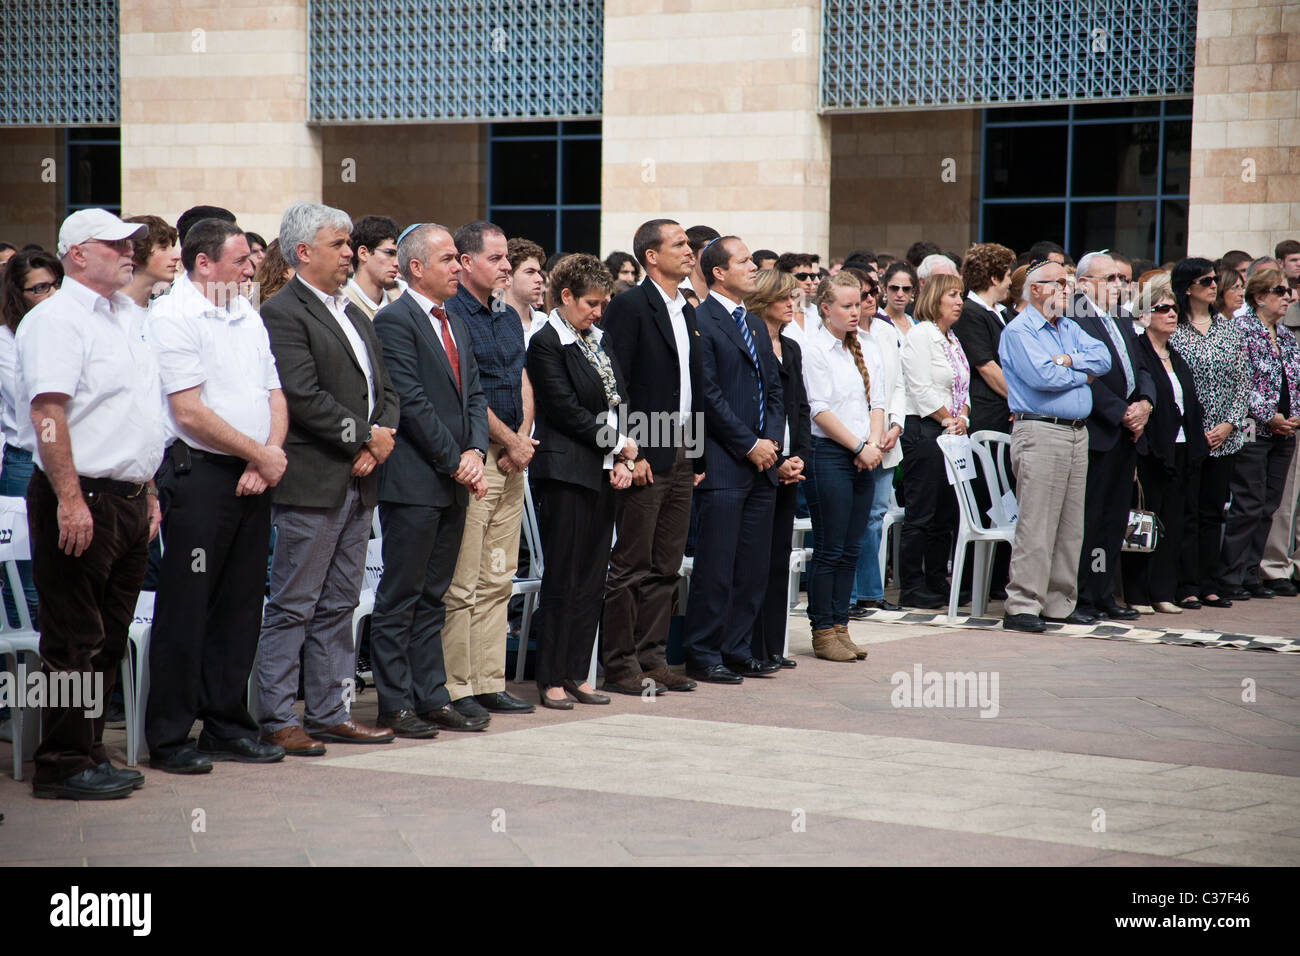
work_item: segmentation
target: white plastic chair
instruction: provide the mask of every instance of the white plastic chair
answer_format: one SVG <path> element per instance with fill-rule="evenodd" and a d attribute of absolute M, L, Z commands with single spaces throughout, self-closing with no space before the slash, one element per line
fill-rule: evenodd
<path fill-rule="evenodd" d="M 151 591 L 140 591 L 133 619 L 128 632 L 128 645 L 121 663 L 121 673 L 127 741 L 126 748 L 126 766 L 137 766 L 145 737 L 145 716 L 150 685 L 149 652 L 156 593 Z"/>
<path fill-rule="evenodd" d="M 382 528 L 379 515 L 379 508 L 373 510 L 372 527 L 373 536 L 368 542 L 364 570 L 364 585 L 359 594 L 358 604 L 353 613 L 352 622 L 352 629 L 354 652 L 354 666 L 360 650 L 360 637 L 364 621 L 373 615 L 375 600 L 379 583 L 383 573 L 382 540 Z"/>
<path fill-rule="evenodd" d="M 1012 543 L 1016 526 L 1004 510 L 996 466 L 987 444 L 972 441 L 969 445 L 979 471 L 988 486 L 991 499 L 991 520 L 981 513 L 974 492 L 971 477 L 953 481 L 957 473 L 955 453 L 950 445 L 940 440 L 939 445 L 944 457 L 946 472 L 954 487 L 959 509 L 959 526 L 954 556 L 949 599 L 948 616 L 952 619 L 956 618 L 967 546 L 974 545 L 974 572 L 972 576 L 972 616 L 978 617 L 986 611 L 990 585 L 993 547 L 999 542 Z"/>
<path fill-rule="evenodd" d="M 39 634 L 33 627 L 16 559 L 8 559 L 3 562 L 3 572 L 8 583 L 19 620 L 18 627 L 11 626 L 6 611 L 0 606 L 0 656 L 5 662 L 5 668 L 14 675 L 17 694 L 10 711 L 13 753 L 13 775 L 16 782 L 23 779 L 24 750 L 28 747 L 35 748 L 39 729 L 39 710 L 33 715 L 37 720 L 29 720 L 23 698 L 23 688 L 18 680 L 20 662 L 25 662 L 29 671 L 39 665 Z"/>
<path fill-rule="evenodd" d="M 901 552 L 901 527 L 906 510 L 898 505 L 895 489 L 891 485 L 889 505 L 882 520 L 878 560 L 881 575 L 882 589 L 887 585 L 887 557 L 889 553 L 892 532 L 893 581 L 896 586 L 899 582 L 899 571 Z"/>

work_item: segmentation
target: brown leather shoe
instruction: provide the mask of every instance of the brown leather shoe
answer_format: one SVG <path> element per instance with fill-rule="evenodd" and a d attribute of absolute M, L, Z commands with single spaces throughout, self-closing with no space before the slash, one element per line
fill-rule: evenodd
<path fill-rule="evenodd" d="M 300 756 L 317 756 L 326 754 L 326 749 L 323 744 L 310 738 L 304 731 L 301 726 L 293 725 L 270 734 L 262 736 L 261 740 L 265 743 L 275 744 L 283 748 L 287 755 Z"/>
<path fill-rule="evenodd" d="M 853 652 L 857 660 L 862 660 L 868 658 L 868 652 L 866 648 L 856 644 L 851 640 L 848 627 L 847 625 L 835 624 L 834 629 L 839 640 L 846 650 Z"/>
<path fill-rule="evenodd" d="M 682 674 L 677 673 L 664 666 L 645 672 L 644 676 L 651 677 L 671 691 L 692 691 L 698 686 L 696 681 Z"/>
<path fill-rule="evenodd" d="M 349 717 L 346 721 L 333 727 L 312 732 L 308 735 L 313 739 L 327 742 L 365 744 L 383 744 L 392 742 L 396 735 L 390 730 L 366 727 L 359 724 Z"/>
<path fill-rule="evenodd" d="M 648 672 L 636 677 L 627 677 L 617 681 L 605 680 L 601 688 L 604 691 L 622 694 L 630 696 L 656 696 L 666 692 L 668 688 L 661 682 L 656 680 Z M 648 678 L 650 683 L 644 683 Z"/>

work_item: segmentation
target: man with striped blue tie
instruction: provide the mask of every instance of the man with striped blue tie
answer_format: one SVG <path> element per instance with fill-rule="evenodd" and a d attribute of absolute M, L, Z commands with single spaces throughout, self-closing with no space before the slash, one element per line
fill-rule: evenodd
<path fill-rule="evenodd" d="M 777 480 L 776 465 L 784 428 L 784 408 L 778 366 L 762 320 L 747 313 L 741 302 L 755 290 L 757 268 L 746 245 L 736 236 L 723 236 L 704 248 L 699 263 L 710 292 L 696 309 L 703 375 L 701 391 L 705 422 L 705 476 L 697 489 L 699 530 L 684 635 L 687 674 L 694 679 L 736 685 L 746 676 L 771 676 L 781 665 L 753 659 L 750 649 L 753 623 L 764 596 Z"/>

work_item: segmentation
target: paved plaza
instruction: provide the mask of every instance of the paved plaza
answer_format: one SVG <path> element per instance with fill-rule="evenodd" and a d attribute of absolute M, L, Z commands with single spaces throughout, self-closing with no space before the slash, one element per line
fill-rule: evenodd
<path fill-rule="evenodd" d="M 1298 865 L 1300 855 L 1300 652 L 1150 643 L 1152 620 L 1174 632 L 1297 636 L 1300 600 L 1277 600 L 1142 621 L 1137 641 L 1120 633 L 1103 640 L 1072 628 L 1040 635 L 902 621 L 854 623 L 853 638 L 871 646 L 868 661 L 839 665 L 811 657 L 806 617 L 791 614 L 791 651 L 799 667 L 734 687 L 710 685 L 655 701 L 616 696 L 612 704 L 494 719 L 490 731 L 373 747 L 332 745 L 324 758 L 290 758 L 272 767 L 221 763 L 209 776 L 177 777 L 145 769 L 147 785 L 128 800 L 94 803 L 34 800 L 28 782 L 0 779 L 0 865 L 789 865 Z M 373 721 L 377 703 L 369 689 L 354 708 L 361 721 Z M 125 733 L 115 729 L 107 737 L 121 758 Z M 533 685 L 514 685 L 511 692 L 536 700 Z M 0 766 L 11 766 L 9 745 L 0 742 Z"/>

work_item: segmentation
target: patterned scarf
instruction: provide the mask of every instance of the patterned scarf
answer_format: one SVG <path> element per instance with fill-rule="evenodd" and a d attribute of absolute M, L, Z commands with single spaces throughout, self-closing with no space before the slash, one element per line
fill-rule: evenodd
<path fill-rule="evenodd" d="M 949 362 L 954 372 L 954 377 L 950 397 L 951 404 L 949 410 L 953 416 L 957 416 L 968 403 L 971 374 L 968 361 L 958 339 L 950 329 L 944 337 L 942 344 Z"/>
<path fill-rule="evenodd" d="M 617 383 L 611 361 L 592 327 L 581 332 L 561 316 L 561 320 L 576 335 L 578 347 L 600 377 L 602 382 L 608 403 L 613 407 L 621 405 L 621 398 L 617 390 Z"/>

